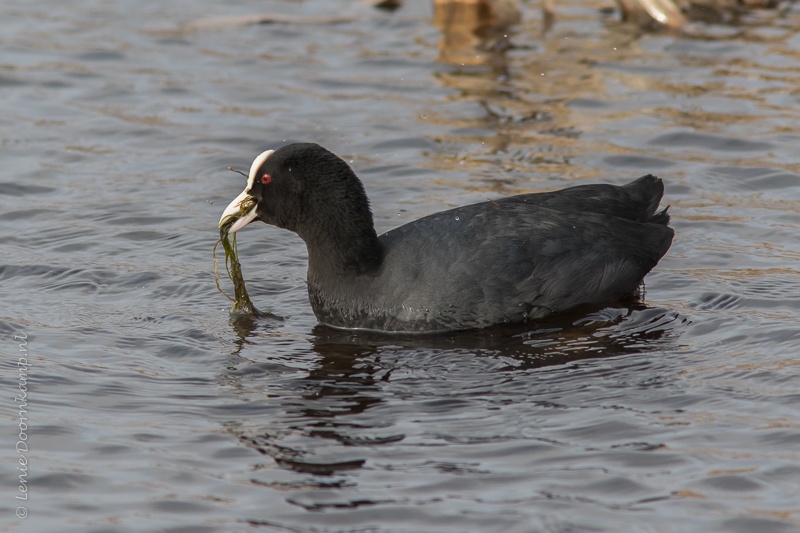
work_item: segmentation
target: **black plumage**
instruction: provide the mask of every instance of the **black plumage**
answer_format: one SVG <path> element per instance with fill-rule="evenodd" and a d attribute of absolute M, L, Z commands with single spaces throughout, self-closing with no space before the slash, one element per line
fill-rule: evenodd
<path fill-rule="evenodd" d="M 272 153 L 258 169 L 247 193 L 257 199 L 257 219 L 296 232 L 306 243 L 309 257 L 308 289 L 311 305 L 319 321 L 335 327 L 391 331 L 426 332 L 476 328 L 535 319 L 582 304 L 613 302 L 635 295 L 643 279 L 669 249 L 674 235 L 666 209 L 657 211 L 664 189 L 660 179 L 649 174 L 624 186 L 584 185 L 549 193 L 527 194 L 456 208 L 427 216 L 377 236 L 367 198 L 360 180 L 343 160 L 314 143 L 291 144 Z M 259 177 L 269 175 L 266 185 Z"/>

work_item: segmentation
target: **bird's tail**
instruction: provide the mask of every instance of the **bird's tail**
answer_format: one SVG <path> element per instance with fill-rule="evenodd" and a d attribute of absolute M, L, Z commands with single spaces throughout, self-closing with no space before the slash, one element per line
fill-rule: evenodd
<path fill-rule="evenodd" d="M 657 212 L 658 207 L 664 192 L 664 186 L 661 179 L 651 174 L 648 174 L 623 186 L 627 191 L 644 209 L 640 216 L 639 221 L 643 222 L 667 225 L 670 220 L 667 207 L 662 210 Z"/>

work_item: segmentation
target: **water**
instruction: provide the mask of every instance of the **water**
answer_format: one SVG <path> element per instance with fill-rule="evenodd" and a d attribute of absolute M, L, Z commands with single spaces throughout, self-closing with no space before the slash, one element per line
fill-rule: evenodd
<path fill-rule="evenodd" d="M 47 1 L 0 5 L 0 200 L 2 204 L 2 403 L 0 528 L 8 531 L 59 532 L 403 532 L 800 531 L 800 269 L 800 31 L 800 13 L 756 12 L 739 27 L 692 26 L 694 37 L 643 35 L 599 12 L 610 4 L 587 0 L 559 2 L 557 24 L 542 37 L 537 5 L 523 5 L 524 23 L 476 48 L 437 29 L 428 1 L 417 0 L 390 14 L 341 0 L 137 3 L 125 0 L 71 4 Z M 421 338 L 347 334 L 318 327 L 306 299 L 304 245 L 291 233 L 255 224 L 238 235 L 243 271 L 255 305 L 286 319 L 231 322 L 214 282 L 211 255 L 221 211 L 245 184 L 225 166 L 246 170 L 256 153 L 294 141 L 316 141 L 348 159 L 366 184 L 380 232 L 444 208 L 511 194 L 592 182 L 621 183 L 650 171 L 663 177 L 677 235 L 673 247 L 647 280 L 647 299 L 640 305 L 585 309 L 531 326 Z M 18 500 L 18 354 L 16 335 L 27 335 L 29 367 L 28 501 Z M 180 27 L 189 22 L 260 13 L 282 15 L 284 23 Z"/>

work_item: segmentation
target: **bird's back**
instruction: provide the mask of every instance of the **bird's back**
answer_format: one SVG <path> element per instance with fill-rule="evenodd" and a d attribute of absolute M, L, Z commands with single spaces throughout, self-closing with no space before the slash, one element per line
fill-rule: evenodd
<path fill-rule="evenodd" d="M 559 211 L 595 213 L 644 223 L 648 222 L 666 225 L 670 221 L 665 209 L 661 213 L 656 212 L 664 192 L 663 181 L 654 175 L 646 175 L 623 186 L 604 184 L 581 185 L 552 192 L 520 195 L 501 199 L 500 203 L 529 203 Z"/>
<path fill-rule="evenodd" d="M 347 294 L 328 296 L 340 302 L 348 317 L 337 318 L 338 311 L 331 307 L 321 321 L 336 325 L 393 331 L 430 331 L 475 328 L 506 322 L 517 322 L 542 317 L 580 304 L 610 302 L 635 294 L 643 278 L 669 249 L 673 234 L 666 211 L 656 212 L 664 188 L 660 179 L 647 175 L 623 187 L 607 185 L 580 186 L 550 193 L 528 194 L 442 211 L 402 226 L 379 236 L 385 252 L 383 264 L 374 275 L 350 281 L 360 286 L 358 301 L 346 302 Z"/>

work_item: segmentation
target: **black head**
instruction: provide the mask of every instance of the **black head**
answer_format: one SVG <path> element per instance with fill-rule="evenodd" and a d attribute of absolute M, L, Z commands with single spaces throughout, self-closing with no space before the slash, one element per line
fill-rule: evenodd
<path fill-rule="evenodd" d="M 331 152 L 314 143 L 295 143 L 283 147 L 273 152 L 265 152 L 256 158 L 249 174 L 248 187 L 225 211 L 230 213 L 246 197 L 252 197 L 257 203 L 254 211 L 231 231 L 236 231 L 251 221 L 257 219 L 269 224 L 296 232 L 306 242 L 311 256 L 314 248 L 332 250 L 347 256 L 364 246 L 366 241 L 370 242 L 369 247 L 373 247 L 372 241 L 377 241 L 371 212 L 366 194 L 361 182 L 346 162 Z M 346 262 L 350 263 L 354 259 L 350 257 Z"/>
<path fill-rule="evenodd" d="M 267 157 L 256 170 L 248 193 L 257 200 L 257 218 L 267 223 L 296 232 L 303 237 L 307 234 L 313 234 L 317 225 L 329 225 L 336 219 L 367 221 L 372 227 L 372 217 L 363 185 L 345 161 L 326 149 L 314 143 L 296 143 L 282 147 Z"/>

